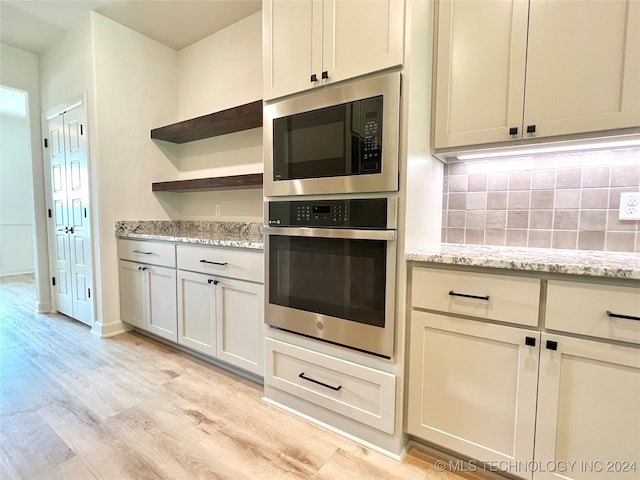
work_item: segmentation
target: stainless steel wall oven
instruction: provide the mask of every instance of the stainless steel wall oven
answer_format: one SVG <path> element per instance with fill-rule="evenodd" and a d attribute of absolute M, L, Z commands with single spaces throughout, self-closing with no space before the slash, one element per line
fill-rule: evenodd
<path fill-rule="evenodd" d="M 365 199 L 299 200 L 271 201 L 267 203 L 268 226 L 264 228 L 267 259 L 265 322 L 274 327 L 389 358 L 393 355 L 394 343 L 397 201 L 393 198 L 369 198 Z"/>

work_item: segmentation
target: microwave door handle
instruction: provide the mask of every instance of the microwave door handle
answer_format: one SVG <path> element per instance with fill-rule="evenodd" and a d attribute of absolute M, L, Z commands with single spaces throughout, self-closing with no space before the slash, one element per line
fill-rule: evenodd
<path fill-rule="evenodd" d="M 290 236 L 329 238 L 356 239 L 371 240 L 378 240 L 391 241 L 396 239 L 396 230 L 371 230 L 349 229 L 314 228 L 306 227 L 277 227 L 263 226 L 262 230 L 263 234 Z"/>

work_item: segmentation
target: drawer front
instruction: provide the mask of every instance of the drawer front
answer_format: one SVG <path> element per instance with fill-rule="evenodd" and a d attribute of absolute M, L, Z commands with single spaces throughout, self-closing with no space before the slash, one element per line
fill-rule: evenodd
<path fill-rule="evenodd" d="M 268 338 L 265 342 L 266 354 L 265 383 L 325 408 L 390 434 L 394 433 L 395 401 L 395 376 L 390 374 L 281 342 Z"/>
<path fill-rule="evenodd" d="M 621 286 L 549 280 L 548 284 L 545 328 L 602 338 L 640 344 L 640 288 Z"/>
<path fill-rule="evenodd" d="M 119 239 L 118 242 L 118 254 L 120 259 L 141 263 L 146 263 L 150 264 L 175 268 L 176 264 L 175 245 L 170 243 Z"/>
<path fill-rule="evenodd" d="M 177 245 L 177 263 L 179 269 L 220 276 L 264 283 L 264 258 L 262 252 L 251 251 L 232 248 L 193 246 L 186 245 Z"/>
<path fill-rule="evenodd" d="M 494 320 L 529 326 L 538 326 L 540 283 L 539 279 L 470 272 L 445 270 L 415 267 L 413 271 L 412 288 L 412 306 L 442 312 L 473 316 L 483 319 Z"/>

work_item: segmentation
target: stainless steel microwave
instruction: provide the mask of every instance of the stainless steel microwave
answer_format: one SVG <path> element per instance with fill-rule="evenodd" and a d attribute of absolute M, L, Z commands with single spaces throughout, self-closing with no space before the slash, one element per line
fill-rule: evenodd
<path fill-rule="evenodd" d="M 328 86 L 305 95 L 264 106 L 264 157 L 265 163 L 264 190 L 265 196 L 275 196 L 398 191 L 398 154 L 400 114 L 400 73 L 396 72 L 334 86 Z"/>

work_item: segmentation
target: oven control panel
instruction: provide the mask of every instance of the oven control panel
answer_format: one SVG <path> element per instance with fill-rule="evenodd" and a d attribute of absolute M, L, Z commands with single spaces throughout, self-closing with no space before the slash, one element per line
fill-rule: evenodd
<path fill-rule="evenodd" d="M 275 201 L 269 202 L 269 216 L 268 221 L 270 226 L 300 226 L 346 228 L 387 228 L 387 199 L 383 198 L 375 199 L 324 200 L 312 201 Z"/>

